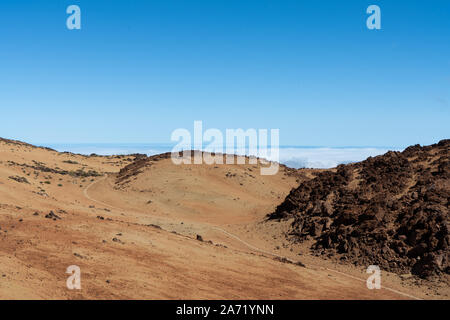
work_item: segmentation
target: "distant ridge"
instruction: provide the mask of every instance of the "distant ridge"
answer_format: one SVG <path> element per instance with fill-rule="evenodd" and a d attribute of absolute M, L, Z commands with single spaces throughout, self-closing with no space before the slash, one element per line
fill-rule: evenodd
<path fill-rule="evenodd" d="M 0 137 L 0 142 L 3 142 L 9 144 L 25 146 L 29 147 L 34 148 L 44 149 L 50 151 L 55 151 L 56 153 L 56 150 L 46 147 L 40 146 L 36 146 L 31 144 L 16 140 L 9 139 L 3 138 Z"/>

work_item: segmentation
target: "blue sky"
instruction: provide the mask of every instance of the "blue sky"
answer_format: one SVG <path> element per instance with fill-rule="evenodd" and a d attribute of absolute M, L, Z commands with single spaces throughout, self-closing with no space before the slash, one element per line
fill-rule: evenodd
<path fill-rule="evenodd" d="M 113 0 L 0 1 L 0 103 L 2 118 L 0 136 L 35 143 L 117 143 L 134 142 L 139 143 L 168 142 L 172 131 L 177 128 L 192 129 L 194 120 L 203 120 L 204 128 L 280 128 L 280 144 L 327 146 L 382 146 L 403 147 L 416 143 L 429 144 L 450 136 L 450 1 L 368 1 L 204 0 L 114 1 Z M 382 17 L 382 30 L 367 30 L 365 9 L 371 4 L 380 5 Z M 80 5 L 82 15 L 82 30 L 66 29 L 66 7 L 72 4 Z"/>

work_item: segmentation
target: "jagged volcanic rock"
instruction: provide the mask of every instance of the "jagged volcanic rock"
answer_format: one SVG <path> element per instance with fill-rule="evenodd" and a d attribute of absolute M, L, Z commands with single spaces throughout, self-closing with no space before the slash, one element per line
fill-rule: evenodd
<path fill-rule="evenodd" d="M 450 224 L 449 206 L 450 192 L 450 140 L 442 140 L 438 144 L 422 147 L 418 145 L 412 146 L 401 152 L 391 152 L 357 163 L 339 166 L 334 170 L 318 173 L 316 178 L 304 182 L 297 188 L 292 190 L 283 203 L 278 206 L 275 212 L 269 215 L 269 219 L 295 218 L 288 238 L 298 242 L 312 237 L 315 241 L 311 249 L 315 252 L 330 256 L 336 256 L 342 259 L 362 266 L 379 265 L 382 269 L 399 273 L 411 273 L 426 278 L 450 273 L 450 238 L 449 234 Z"/>

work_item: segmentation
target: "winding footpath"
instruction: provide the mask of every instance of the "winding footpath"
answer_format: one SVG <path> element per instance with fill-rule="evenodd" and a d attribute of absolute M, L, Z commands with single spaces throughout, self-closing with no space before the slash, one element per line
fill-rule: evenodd
<path fill-rule="evenodd" d="M 212 226 L 211 229 L 216 230 L 223 233 L 228 237 L 232 238 L 238 241 L 250 249 L 254 251 L 281 259 L 285 259 L 290 260 L 286 257 L 280 256 L 271 252 L 264 250 L 260 248 L 256 247 L 242 239 L 236 235 L 229 232 L 221 228 L 216 226 Z M 102 178 L 89 184 L 83 191 L 84 196 L 89 200 L 110 208 L 121 211 L 127 211 L 120 208 L 111 205 L 93 198 L 88 193 L 89 189 L 98 183 L 103 181 L 107 179 L 109 175 L 105 174 L 106 175 Z M 316 265 L 309 264 L 305 267 L 313 267 L 311 268 L 326 270 L 354 280 L 360 281 L 366 283 L 366 279 L 359 278 L 340 271 Z M 424 300 L 414 296 L 385 286 L 381 286 L 381 288 L 405 297 L 416 300 Z M 159 217 L 157 218 L 164 219 L 163 217 Z"/>

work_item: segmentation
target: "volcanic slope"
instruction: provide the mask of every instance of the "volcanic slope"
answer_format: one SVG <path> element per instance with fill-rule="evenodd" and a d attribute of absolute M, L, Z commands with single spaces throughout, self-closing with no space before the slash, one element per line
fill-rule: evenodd
<path fill-rule="evenodd" d="M 444 140 L 434 145 L 422 147 L 418 145 L 409 147 L 404 152 L 390 152 L 358 163 L 338 166 L 335 170 L 318 173 L 316 178 L 301 183 L 299 187 L 293 190 L 268 218 L 272 220 L 293 220 L 286 235 L 291 243 L 314 239 L 311 248 L 314 253 L 326 257 L 335 257 L 360 266 L 377 265 L 382 269 L 400 274 L 412 274 L 422 278 L 437 279 L 449 283 L 450 263 L 449 235 L 450 223 L 449 205 L 450 193 L 450 140 Z"/>
<path fill-rule="evenodd" d="M 102 157 L 94 155 L 88 157 L 36 147 L 17 141 L 0 139 L 0 298 L 6 299 L 275 299 L 397 299 L 426 298 L 423 290 L 408 288 L 384 278 L 382 290 L 367 290 L 365 282 L 367 275 L 356 269 L 343 272 L 310 257 L 306 253 L 302 256 L 287 251 L 282 239 L 277 238 L 279 223 L 263 222 L 266 213 L 273 211 L 294 186 L 317 175 L 316 170 L 292 170 L 282 166 L 276 176 L 262 176 L 258 173 L 261 165 L 174 165 L 167 154 L 149 158 L 139 155 Z M 73 264 L 81 268 L 81 290 L 68 290 L 66 269 Z"/>

